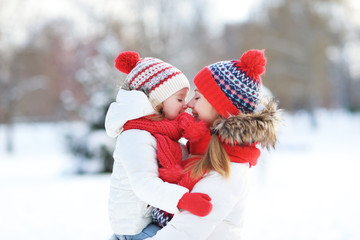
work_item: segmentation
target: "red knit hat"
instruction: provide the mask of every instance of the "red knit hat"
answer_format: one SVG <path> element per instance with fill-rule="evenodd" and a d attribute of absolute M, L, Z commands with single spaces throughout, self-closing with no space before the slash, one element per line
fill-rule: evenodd
<path fill-rule="evenodd" d="M 119 54 L 115 61 L 115 66 L 119 71 L 128 74 L 125 82 L 131 90 L 139 90 L 145 92 L 148 96 L 154 108 L 159 104 L 178 91 L 184 88 L 190 88 L 189 82 L 185 75 L 179 70 L 173 66 L 159 59 L 150 57 L 140 58 L 138 53 L 127 51 Z"/>
<path fill-rule="evenodd" d="M 239 60 L 221 61 L 206 67 L 197 74 L 194 79 L 194 84 L 200 92 L 221 116 L 227 117 L 230 115 L 237 115 L 240 111 L 244 113 L 252 113 L 259 103 L 259 93 L 261 85 L 261 80 L 260 76 L 265 72 L 266 59 L 264 55 L 264 50 L 257 50 L 255 49 L 245 52 Z"/>

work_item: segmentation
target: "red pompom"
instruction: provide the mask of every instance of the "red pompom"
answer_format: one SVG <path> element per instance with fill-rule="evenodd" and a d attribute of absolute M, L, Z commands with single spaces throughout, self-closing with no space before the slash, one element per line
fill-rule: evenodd
<path fill-rule="evenodd" d="M 265 72 L 266 58 L 264 55 L 264 50 L 258 50 L 254 49 L 246 52 L 241 56 L 240 60 L 241 61 L 236 64 L 236 66 L 247 72 L 247 75 L 259 81 L 260 79 L 260 75 L 261 75 Z"/>
<path fill-rule="evenodd" d="M 140 58 L 138 53 L 129 51 L 127 51 L 119 54 L 117 58 L 115 60 L 115 67 L 120 71 L 124 73 L 129 74 L 136 65 Z"/>

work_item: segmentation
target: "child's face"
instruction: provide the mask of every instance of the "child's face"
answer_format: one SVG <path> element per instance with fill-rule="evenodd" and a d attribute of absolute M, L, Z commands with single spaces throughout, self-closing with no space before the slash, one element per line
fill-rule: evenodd
<path fill-rule="evenodd" d="M 174 120 L 177 116 L 179 114 L 183 112 L 184 112 L 187 107 L 186 102 L 186 98 L 188 94 L 189 90 L 188 88 L 183 88 L 168 98 L 163 102 L 163 111 L 165 115 L 165 119 L 166 118 L 170 120 Z"/>
<path fill-rule="evenodd" d="M 194 96 L 187 105 L 189 107 L 192 109 L 192 113 L 195 118 L 199 121 L 202 120 L 208 123 L 208 126 L 211 126 L 216 119 L 217 119 L 219 115 L 209 102 L 206 99 L 196 88 L 195 90 L 195 94 Z"/>

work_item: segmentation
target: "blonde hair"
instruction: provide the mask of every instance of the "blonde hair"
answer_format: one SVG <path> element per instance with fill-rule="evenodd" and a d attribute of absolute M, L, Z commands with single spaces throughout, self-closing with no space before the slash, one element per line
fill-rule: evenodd
<path fill-rule="evenodd" d="M 203 157 L 198 161 L 191 166 L 191 177 L 195 179 L 202 177 L 204 173 L 214 170 L 226 178 L 230 175 L 230 159 L 228 155 L 222 145 L 217 134 L 212 134 L 209 144 L 205 153 Z"/>
<path fill-rule="evenodd" d="M 155 117 L 154 115 L 147 116 L 146 118 L 151 120 L 154 121 L 160 121 L 165 119 L 165 114 L 163 110 L 164 106 L 163 107 L 163 103 L 158 104 L 155 108 L 156 112 L 156 113 Z"/>

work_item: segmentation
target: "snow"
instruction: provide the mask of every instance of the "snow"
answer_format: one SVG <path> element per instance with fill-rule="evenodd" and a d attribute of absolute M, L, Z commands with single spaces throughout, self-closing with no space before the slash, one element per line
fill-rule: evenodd
<path fill-rule="evenodd" d="M 355 116 L 340 112 L 335 113 L 320 111 L 315 115 L 318 122 L 316 128 L 312 127 L 310 118 L 306 115 L 287 116 L 287 120 L 280 135 L 280 144 L 277 151 L 265 154 L 265 158 L 253 173 L 253 183 L 248 212 L 247 231 L 248 239 L 273 239 L 326 239 L 330 240 L 351 239 L 360 239 L 359 221 L 360 209 L 360 191 L 356 184 L 360 182 L 360 176 L 358 172 L 360 165 L 357 146 L 359 142 L 360 132 L 360 120 L 359 115 Z"/>
<path fill-rule="evenodd" d="M 360 181 L 358 149 L 360 133 L 360 115 L 347 113 L 343 111 L 332 111 L 318 110 L 311 119 L 308 114 L 300 112 L 292 115 L 286 114 L 284 124 L 280 130 L 279 143 L 276 150 L 268 151 L 264 150 L 258 165 L 252 169 L 251 182 L 244 236 L 248 240 L 278 240 L 299 239 L 356 240 L 360 239 L 359 221 L 360 211 L 360 191 L 357 185 Z M 63 146 L 63 134 L 70 125 L 65 123 L 26 123 L 14 125 L 15 152 L 11 155 L 5 153 L 5 126 L 0 124 L 0 239 L 13 240 L 28 239 L 32 240 L 59 239 L 73 240 L 84 239 L 91 240 L 108 239 L 111 233 L 107 217 L 107 198 L 110 174 L 94 175 L 71 175 L 72 159 Z"/>
<path fill-rule="evenodd" d="M 74 239 L 108 239 L 111 233 L 107 215 L 107 198 L 109 187 L 109 174 L 95 175 L 73 175 L 71 169 L 72 164 L 71 157 L 64 149 L 62 136 L 69 128 L 68 124 L 19 124 L 15 125 L 15 153 L 11 155 L 7 154 L 1 148 L 0 157 L 0 190 L 1 194 L 0 207 L 0 239 L 8 240 L 33 239 L 41 240 L 50 239 L 56 240 L 65 239 L 69 240 Z M 0 147 L 4 146 L 5 127 L 0 125 Z"/>

